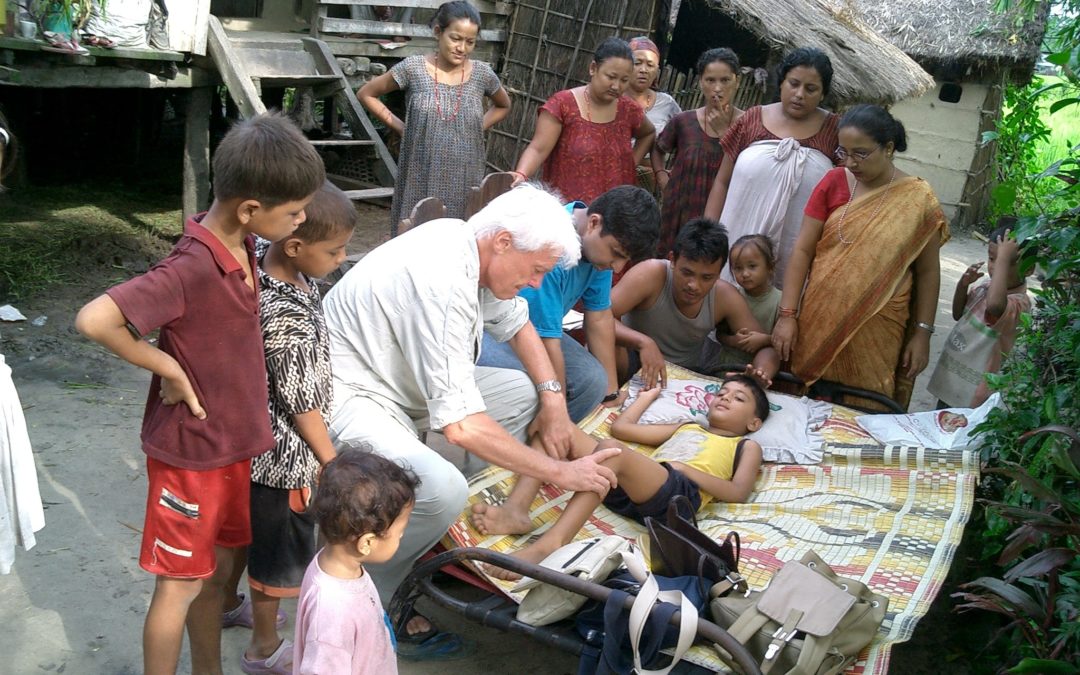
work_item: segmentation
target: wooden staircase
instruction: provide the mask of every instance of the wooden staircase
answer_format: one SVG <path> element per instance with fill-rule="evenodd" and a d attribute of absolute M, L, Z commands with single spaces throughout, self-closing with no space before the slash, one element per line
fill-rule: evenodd
<path fill-rule="evenodd" d="M 267 111 L 260 97 L 261 88 L 281 88 L 310 89 L 316 100 L 322 99 L 335 107 L 337 114 L 329 117 L 335 120 L 344 119 L 350 132 L 347 138 L 339 129 L 329 129 L 329 138 L 310 141 L 318 149 L 335 149 L 370 148 L 373 153 L 372 161 L 382 165 L 383 173 L 395 182 L 397 177 L 396 163 L 354 94 L 337 60 L 324 41 L 309 37 L 273 42 L 249 42 L 231 38 L 216 17 L 210 15 L 208 31 L 208 52 L 242 117 L 247 118 Z M 346 195 L 355 200 L 384 199 L 393 196 L 394 186 L 371 185 L 362 189 L 346 189 Z M 355 181 L 346 181 L 331 174 L 330 178 L 349 187 L 355 186 Z"/>

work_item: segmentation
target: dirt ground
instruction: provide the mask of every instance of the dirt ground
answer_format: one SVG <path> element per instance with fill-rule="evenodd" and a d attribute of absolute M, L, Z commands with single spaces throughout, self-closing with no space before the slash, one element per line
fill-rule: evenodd
<path fill-rule="evenodd" d="M 149 377 L 78 336 L 71 325 L 77 309 L 112 283 L 143 270 L 169 248 L 168 242 L 144 235 L 86 257 L 86 265 L 69 276 L 69 282 L 14 303 L 30 319 L 45 316 L 44 325 L 0 323 L 0 348 L 14 372 L 34 448 L 47 523 L 33 550 L 18 554 L 13 573 L 0 579 L 0 673 L 138 673 L 141 669 L 141 626 L 154 584 L 151 576 L 138 569 L 137 558 L 145 496 L 144 457 L 138 441 L 140 419 Z M 490 672 L 553 675 L 576 672 L 576 659 L 529 639 L 481 628 L 423 600 L 420 606 L 443 627 L 462 632 L 480 643 L 473 658 L 456 662 L 401 663 L 402 674 Z M 985 245 L 967 235 L 958 235 L 942 250 L 942 288 L 931 359 L 935 358 L 952 323 L 949 310 L 955 281 L 969 263 L 985 258 Z M 933 626 L 928 626 L 926 648 L 907 648 L 893 660 L 894 672 L 939 672 L 950 645 L 942 637 L 961 621 L 941 606 L 950 599 L 939 597 Z M 353 249 L 363 251 L 385 237 L 386 210 L 368 206 Z M 250 635 L 246 628 L 225 630 L 223 641 L 226 673 L 239 673 L 239 655 Z M 924 390 L 929 371 L 921 379 L 912 410 L 930 409 L 935 401 Z M 283 604 L 291 619 L 286 631 L 291 631 L 294 601 Z M 190 669 L 185 649 L 181 672 Z"/>

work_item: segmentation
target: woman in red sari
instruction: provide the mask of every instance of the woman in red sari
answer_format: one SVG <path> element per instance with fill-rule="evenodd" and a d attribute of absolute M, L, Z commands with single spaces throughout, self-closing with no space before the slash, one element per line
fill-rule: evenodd
<path fill-rule="evenodd" d="M 514 171 L 518 181 L 525 180 L 543 166 L 542 180 L 559 191 L 566 201 L 578 200 L 589 203 L 597 196 L 616 186 L 636 184 L 636 166 L 652 147 L 655 133 L 642 108 L 624 94 L 633 73 L 633 54 L 628 44 L 619 38 L 608 38 L 599 45 L 589 68 L 590 81 L 582 86 L 557 92 L 540 108 L 533 138 L 519 159 Z"/>

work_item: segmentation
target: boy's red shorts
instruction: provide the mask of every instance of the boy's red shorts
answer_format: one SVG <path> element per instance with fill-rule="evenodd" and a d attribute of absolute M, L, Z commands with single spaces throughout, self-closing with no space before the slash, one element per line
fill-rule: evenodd
<path fill-rule="evenodd" d="M 250 510 L 250 459 L 211 470 L 199 471 L 178 468 L 149 457 L 147 461 L 149 488 L 139 566 L 156 575 L 177 578 L 206 578 L 212 576 L 216 568 L 215 546 L 230 547 L 247 546 L 251 541 Z"/>

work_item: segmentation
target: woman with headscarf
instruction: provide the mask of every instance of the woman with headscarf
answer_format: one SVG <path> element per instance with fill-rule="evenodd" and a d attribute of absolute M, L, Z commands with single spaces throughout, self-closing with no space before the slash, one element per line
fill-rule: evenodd
<path fill-rule="evenodd" d="M 648 37 L 640 36 L 630 39 L 629 44 L 633 54 L 634 72 L 629 84 L 627 95 L 645 111 L 646 116 L 653 125 L 658 138 L 669 121 L 682 110 L 673 97 L 654 88 L 660 69 L 660 52 L 656 44 Z M 644 158 L 637 168 L 639 185 L 650 191 L 655 191 L 656 181 L 648 159 Z"/>

